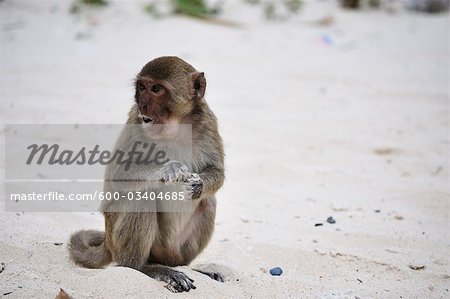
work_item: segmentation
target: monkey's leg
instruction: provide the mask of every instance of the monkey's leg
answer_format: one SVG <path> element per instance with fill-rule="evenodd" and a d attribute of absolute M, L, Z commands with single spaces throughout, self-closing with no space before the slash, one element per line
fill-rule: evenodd
<path fill-rule="evenodd" d="M 135 269 L 140 270 L 145 263 L 150 252 L 153 243 L 156 237 L 156 233 L 158 228 L 156 213 L 148 212 L 119 212 L 115 213 L 105 213 L 106 241 L 107 246 L 111 253 L 115 262 L 120 266 L 130 267 Z"/>
<path fill-rule="evenodd" d="M 184 273 L 176 270 L 168 266 L 156 264 L 148 264 L 143 267 L 141 271 L 151 277 L 157 280 L 166 282 L 170 286 L 168 289 L 174 292 L 181 292 L 185 291 L 187 292 L 191 290 L 196 288 L 193 284 L 194 280 L 189 277 Z"/>
<path fill-rule="evenodd" d="M 183 257 L 187 265 L 205 248 L 211 237 L 214 229 L 216 206 L 216 201 L 214 197 L 209 198 L 204 198 L 199 204 L 191 220 L 193 222 L 189 224 L 192 233 L 186 240 L 182 247 Z M 222 274 L 216 271 L 210 271 L 206 269 L 194 269 L 193 270 L 208 276 L 211 278 L 220 282 L 224 282 L 225 278 Z"/>
<path fill-rule="evenodd" d="M 170 290 L 178 292 L 187 291 L 194 289 L 193 280 L 181 272 L 173 269 L 167 266 L 159 265 L 148 265 L 147 260 L 154 242 L 158 228 L 157 217 L 157 213 L 140 213 L 136 212 L 128 213 L 105 213 L 105 220 L 108 233 L 112 227 L 111 237 L 108 246 L 111 250 L 114 260 L 118 266 L 129 267 L 140 271 L 152 278 L 168 283 L 171 287 Z"/>

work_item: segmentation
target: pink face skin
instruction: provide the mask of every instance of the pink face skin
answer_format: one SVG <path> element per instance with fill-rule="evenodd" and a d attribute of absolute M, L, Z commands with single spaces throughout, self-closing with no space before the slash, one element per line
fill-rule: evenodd
<path fill-rule="evenodd" d="M 196 71 L 188 75 L 191 82 L 191 91 L 184 90 L 185 96 L 180 96 L 192 101 L 187 105 L 182 104 L 181 107 L 173 98 L 173 92 L 175 88 L 168 80 L 157 80 L 144 76 L 139 76 L 136 81 L 136 92 L 135 97 L 143 129 L 147 136 L 154 139 L 176 139 L 180 132 L 180 123 L 186 122 L 182 115 L 187 115 L 190 110 L 189 106 L 195 101 L 202 99 L 204 95 L 206 87 L 206 80 L 203 72 Z"/>
<path fill-rule="evenodd" d="M 168 118 L 168 112 L 167 105 L 169 100 L 166 83 L 164 83 L 148 78 L 143 77 L 137 79 L 136 86 L 136 101 L 138 105 L 139 111 L 142 116 L 145 123 L 159 123 L 164 122 L 164 120 Z"/>
<path fill-rule="evenodd" d="M 178 135 L 179 129 L 179 120 L 175 117 L 171 116 L 169 106 L 170 98 L 169 96 L 167 82 L 163 82 L 149 78 L 143 77 L 137 79 L 136 86 L 136 99 L 139 110 L 139 117 L 142 118 L 142 126 L 146 135 L 150 138 L 155 139 L 174 139 Z"/>

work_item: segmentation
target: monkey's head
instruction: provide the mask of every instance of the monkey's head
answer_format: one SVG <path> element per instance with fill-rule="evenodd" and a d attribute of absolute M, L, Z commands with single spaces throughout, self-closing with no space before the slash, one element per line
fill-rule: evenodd
<path fill-rule="evenodd" d="M 199 72 L 192 66 L 180 58 L 171 56 L 156 58 L 145 65 L 137 76 L 135 83 L 135 110 L 137 114 L 135 120 L 142 125 L 143 129 L 153 134 L 166 135 L 161 138 L 168 137 L 176 133 L 179 124 L 192 123 L 193 118 L 192 116 L 198 108 L 204 96 L 206 88 L 206 80 L 203 72 Z"/>

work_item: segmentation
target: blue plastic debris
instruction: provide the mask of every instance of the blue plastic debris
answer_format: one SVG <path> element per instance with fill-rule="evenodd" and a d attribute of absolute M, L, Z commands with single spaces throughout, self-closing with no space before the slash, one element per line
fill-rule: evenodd
<path fill-rule="evenodd" d="M 281 268 L 280 267 L 277 267 L 270 269 L 270 274 L 274 276 L 280 276 L 283 272 Z"/>

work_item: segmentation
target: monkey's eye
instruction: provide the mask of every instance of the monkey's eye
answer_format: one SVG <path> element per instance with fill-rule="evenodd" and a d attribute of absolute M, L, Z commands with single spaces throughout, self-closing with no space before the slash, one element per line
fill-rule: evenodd
<path fill-rule="evenodd" d="M 151 91 L 156 93 L 162 90 L 162 86 L 158 84 L 154 84 L 151 89 Z"/>
<path fill-rule="evenodd" d="M 146 90 L 145 84 L 141 82 L 138 82 L 137 85 L 138 90 L 142 92 L 142 91 Z"/>

